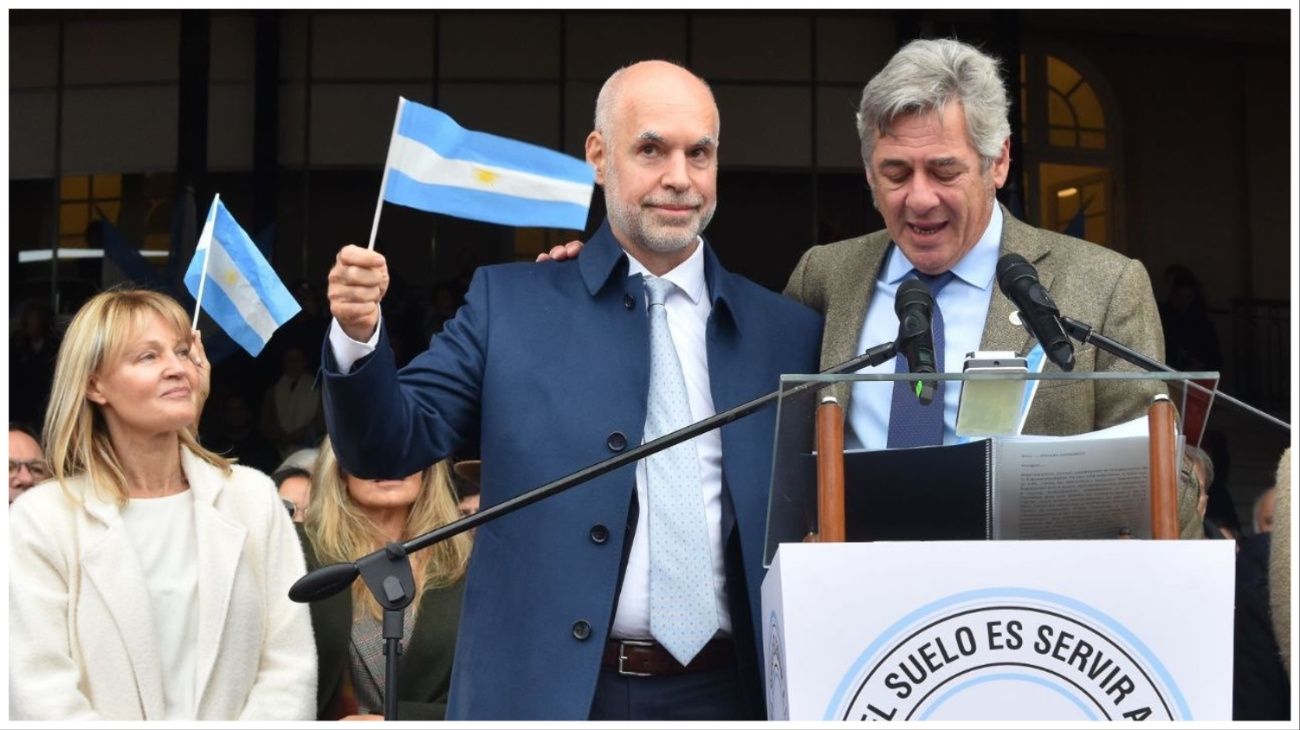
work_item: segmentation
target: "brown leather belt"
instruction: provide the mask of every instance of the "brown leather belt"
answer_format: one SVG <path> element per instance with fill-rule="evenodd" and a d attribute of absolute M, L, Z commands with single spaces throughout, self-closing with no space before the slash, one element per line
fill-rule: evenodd
<path fill-rule="evenodd" d="M 622 640 L 610 639 L 606 644 L 602 659 L 602 666 L 626 676 L 650 676 L 673 675 L 709 671 L 735 665 L 736 655 L 733 641 L 729 638 L 715 638 L 707 643 L 687 665 L 683 666 L 662 646 L 656 642 L 647 640 Z"/>

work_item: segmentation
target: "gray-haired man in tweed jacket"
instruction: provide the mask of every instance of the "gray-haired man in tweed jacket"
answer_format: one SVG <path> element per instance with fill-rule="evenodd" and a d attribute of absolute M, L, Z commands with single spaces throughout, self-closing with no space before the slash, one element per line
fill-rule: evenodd
<path fill-rule="evenodd" d="M 1099 332 L 1156 359 L 1163 359 L 1163 334 L 1149 278 L 1142 263 L 1091 243 L 1026 225 L 996 203 L 995 193 L 1007 180 L 1010 151 L 1006 91 L 996 60 L 956 40 L 917 40 L 900 50 L 865 89 L 857 116 L 867 180 L 887 230 L 810 249 L 801 258 L 784 293 L 826 314 L 821 364 L 823 368 L 844 361 L 872 345 L 893 339 L 898 327 L 892 301 L 900 281 L 912 275 L 956 274 L 937 299 L 946 324 L 944 371 L 959 371 L 966 352 L 977 350 L 1028 350 L 1033 344 L 1025 330 L 1009 321 L 1014 305 L 996 289 L 995 268 L 998 257 L 1015 252 L 1033 264 L 1063 314 L 1093 325 Z M 1161 383 L 1042 381 L 1025 427 L 1025 433 L 1068 435 L 1106 427 L 1143 415 L 1152 395 L 1163 390 Z M 856 385 L 846 410 L 858 442 L 871 448 L 883 447 L 890 399 Z M 1076 348 L 1076 371 L 1136 370 L 1131 366 L 1090 346 Z M 956 394 L 946 401 L 946 433 L 951 434 L 955 422 Z M 880 369 L 892 373 L 892 361 Z M 842 388 L 841 403 L 850 395 Z"/>

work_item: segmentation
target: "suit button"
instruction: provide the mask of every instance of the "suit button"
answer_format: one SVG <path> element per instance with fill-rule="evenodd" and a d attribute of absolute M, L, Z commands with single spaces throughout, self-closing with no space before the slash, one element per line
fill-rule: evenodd
<path fill-rule="evenodd" d="M 635 301 L 632 295 L 630 293 L 625 295 L 623 301 L 625 308 L 629 309 L 633 309 L 635 305 Z"/>
<path fill-rule="evenodd" d="M 573 624 L 572 630 L 572 634 L 574 638 L 580 641 L 584 641 L 588 639 L 591 633 L 591 626 L 586 620 L 579 620 Z"/>
<path fill-rule="evenodd" d="M 607 438 L 607 446 L 611 451 L 620 452 L 626 448 L 627 440 L 623 433 L 616 431 L 610 434 Z"/>
<path fill-rule="evenodd" d="M 609 532 L 607 528 L 601 524 L 596 524 L 591 529 L 589 534 L 591 541 L 597 544 L 603 544 L 608 540 Z"/>

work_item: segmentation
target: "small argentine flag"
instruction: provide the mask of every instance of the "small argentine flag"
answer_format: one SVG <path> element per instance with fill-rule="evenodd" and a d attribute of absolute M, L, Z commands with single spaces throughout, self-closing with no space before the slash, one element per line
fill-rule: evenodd
<path fill-rule="evenodd" d="M 279 327 L 300 311 L 300 307 L 254 243 L 221 203 L 218 195 L 213 200 L 193 257 L 184 277 L 186 287 L 196 300 L 195 319 L 200 305 L 226 333 L 255 358 Z M 205 300 L 205 283 L 210 285 Z"/>
<path fill-rule="evenodd" d="M 594 172 L 586 162 L 542 147 L 484 133 L 464 129 L 445 113 L 399 97 L 398 109 L 380 197 L 388 202 L 431 212 L 504 225 L 548 227 L 578 230 L 585 228 L 594 182 Z"/>

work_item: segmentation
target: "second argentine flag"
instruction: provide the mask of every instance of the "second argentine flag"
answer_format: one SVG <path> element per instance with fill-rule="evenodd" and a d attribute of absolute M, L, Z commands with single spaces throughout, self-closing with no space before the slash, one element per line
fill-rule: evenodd
<path fill-rule="evenodd" d="M 549 227 L 579 230 L 585 228 L 594 180 L 593 169 L 584 161 L 535 145 L 462 128 L 446 113 L 401 98 L 386 166 L 383 199 L 389 202 L 431 212 L 504 225 Z"/>
<path fill-rule="evenodd" d="M 276 330 L 302 309 L 256 245 L 228 211 L 217 194 L 213 200 L 193 257 L 184 277 L 185 286 L 200 305 L 225 332 L 252 356 L 257 357 Z"/>

